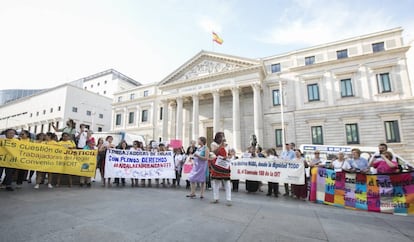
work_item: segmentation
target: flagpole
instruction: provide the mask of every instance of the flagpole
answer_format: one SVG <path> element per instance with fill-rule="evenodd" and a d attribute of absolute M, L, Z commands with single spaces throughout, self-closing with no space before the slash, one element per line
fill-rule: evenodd
<path fill-rule="evenodd" d="M 282 81 L 280 79 L 279 81 L 279 94 L 281 115 L 281 119 L 282 137 L 282 143 L 283 151 L 285 151 L 285 134 L 284 117 L 284 112 L 283 89 Z"/>

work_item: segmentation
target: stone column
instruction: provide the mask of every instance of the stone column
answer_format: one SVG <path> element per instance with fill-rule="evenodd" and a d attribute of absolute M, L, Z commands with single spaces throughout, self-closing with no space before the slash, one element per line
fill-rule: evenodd
<path fill-rule="evenodd" d="M 170 122 L 170 125 L 169 130 L 170 128 L 169 134 L 171 135 L 169 135 L 171 139 L 176 137 L 176 116 L 177 118 L 176 111 L 176 103 L 175 101 L 171 101 L 169 106 L 171 110 L 168 112 L 171 114 L 169 118 Z"/>
<path fill-rule="evenodd" d="M 233 147 L 236 151 L 237 152 L 241 152 L 241 139 L 240 141 L 241 136 L 240 127 L 240 111 L 239 92 L 239 87 L 233 87 L 232 90 L 232 98 L 233 96 L 232 104 L 233 112 L 232 116 L 233 122 Z"/>
<path fill-rule="evenodd" d="M 193 111 L 192 124 L 193 122 L 192 129 L 192 138 L 193 140 L 197 140 L 199 136 L 199 98 L 198 94 L 196 94 L 192 96 L 193 104 Z"/>
<path fill-rule="evenodd" d="M 152 104 L 152 125 L 153 135 L 153 139 L 158 141 L 159 132 L 158 125 L 158 111 L 159 107 L 158 102 L 157 100 L 154 100 Z"/>
<path fill-rule="evenodd" d="M 168 111 L 169 105 L 168 107 L 168 102 L 167 100 L 163 100 L 162 103 L 163 110 L 162 117 L 162 137 L 163 141 L 167 141 L 169 140 L 168 133 Z"/>
<path fill-rule="evenodd" d="M 220 132 L 220 95 L 219 90 L 214 90 L 212 94 L 213 94 L 213 134 L 214 132 L 213 137 L 219 130 Z"/>
<path fill-rule="evenodd" d="M 179 97 L 176 99 L 177 103 L 177 108 L 176 125 L 176 139 L 182 140 L 183 138 L 183 101 L 182 97 Z"/>
<path fill-rule="evenodd" d="M 263 117 L 262 113 L 261 94 L 261 89 L 260 84 L 256 83 L 252 85 L 253 91 L 253 97 L 254 101 L 253 105 L 254 109 L 253 108 L 254 118 L 254 132 L 257 137 L 258 144 L 260 144 L 263 148 Z"/>

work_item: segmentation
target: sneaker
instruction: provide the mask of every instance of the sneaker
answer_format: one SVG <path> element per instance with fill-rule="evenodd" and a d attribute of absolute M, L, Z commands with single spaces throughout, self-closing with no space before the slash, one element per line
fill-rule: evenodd
<path fill-rule="evenodd" d="M 36 184 L 34 187 L 34 189 L 39 189 L 39 184 Z"/>
<path fill-rule="evenodd" d="M 2 184 L 0 184 L 0 189 L 5 189 L 5 186 Z"/>
<path fill-rule="evenodd" d="M 231 201 L 227 201 L 226 204 L 226 206 L 232 206 L 232 205 Z"/>
<path fill-rule="evenodd" d="M 49 182 L 48 187 L 50 189 L 54 188 L 53 187 Z"/>

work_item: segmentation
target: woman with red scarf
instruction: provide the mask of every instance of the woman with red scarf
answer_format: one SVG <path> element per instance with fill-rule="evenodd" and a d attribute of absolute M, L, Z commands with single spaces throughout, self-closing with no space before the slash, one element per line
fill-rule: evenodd
<path fill-rule="evenodd" d="M 230 162 L 227 158 L 227 152 L 225 148 L 225 138 L 223 132 L 217 132 L 215 136 L 213 144 L 216 143 L 219 147 L 216 149 L 212 149 L 216 156 L 214 159 L 210 160 L 210 172 L 212 181 L 213 195 L 214 199 L 211 203 L 218 203 L 219 199 L 219 193 L 220 185 L 223 181 L 226 193 L 227 206 L 231 206 L 231 194 L 230 171 Z"/>

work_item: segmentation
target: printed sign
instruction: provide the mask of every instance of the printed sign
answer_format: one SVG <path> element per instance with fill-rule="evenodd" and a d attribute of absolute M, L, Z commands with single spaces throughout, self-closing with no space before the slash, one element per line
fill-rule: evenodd
<path fill-rule="evenodd" d="M 175 178 L 175 169 L 173 155 L 172 151 L 162 152 L 153 152 L 137 151 L 125 150 L 109 149 L 106 154 L 105 165 L 105 178 L 132 178 L 143 179 L 166 178 Z"/>
<path fill-rule="evenodd" d="M 241 158 L 243 159 L 238 159 L 231 162 L 231 179 L 245 181 L 245 180 L 260 181 L 264 183 L 271 182 L 288 183 L 292 184 L 301 185 L 305 184 L 305 169 L 303 161 L 290 161 L 278 159 L 258 158 Z"/>
<path fill-rule="evenodd" d="M 56 145 L 51 145 L 21 141 L 16 139 L 0 139 L 0 167 L 7 167 L 28 170 L 32 170 L 44 172 L 68 174 L 82 176 L 92 177 L 95 175 L 97 150 L 86 150 L 68 149 L 62 146 Z"/>

